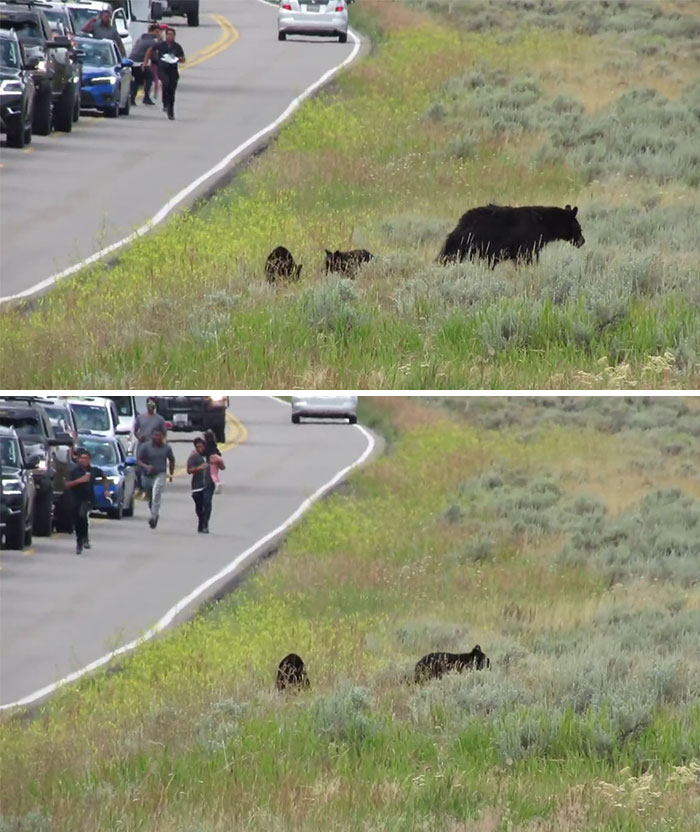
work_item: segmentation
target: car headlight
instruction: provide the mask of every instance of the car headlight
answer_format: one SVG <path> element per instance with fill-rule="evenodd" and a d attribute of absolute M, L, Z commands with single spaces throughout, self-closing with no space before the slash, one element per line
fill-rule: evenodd
<path fill-rule="evenodd" d="M 112 484 L 117 485 L 121 482 L 121 478 L 118 476 L 108 476 L 107 478 L 108 482 Z"/>
<path fill-rule="evenodd" d="M 0 94 L 21 94 L 23 90 L 23 86 L 20 81 L 9 79 L 0 81 Z"/>
<path fill-rule="evenodd" d="M 9 496 L 14 496 L 22 494 L 21 486 L 21 482 L 18 480 L 3 480 L 2 485 L 3 490 L 3 494 Z"/>
<path fill-rule="evenodd" d="M 212 404 L 219 404 L 223 403 L 226 397 L 224 396 L 211 396 L 209 397 L 210 399 Z"/>
<path fill-rule="evenodd" d="M 107 84 L 107 83 L 112 85 L 116 84 L 117 80 L 114 76 L 101 76 L 90 79 L 86 82 L 88 85 L 93 84 Z"/>

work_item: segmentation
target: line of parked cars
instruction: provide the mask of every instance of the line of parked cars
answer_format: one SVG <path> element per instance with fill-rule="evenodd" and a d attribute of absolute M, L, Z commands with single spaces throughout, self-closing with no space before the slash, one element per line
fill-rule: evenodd
<path fill-rule="evenodd" d="M 130 53 L 134 40 L 150 22 L 168 14 L 168 5 L 159 0 L 7 0 L 0 0 L 0 131 L 5 133 L 8 147 L 23 148 L 31 142 L 33 135 L 49 135 L 52 130 L 69 133 L 80 117 L 81 110 L 99 110 L 109 117 L 129 114 L 133 61 L 121 55 L 115 41 L 95 38 L 82 30 L 85 24 L 105 10 L 109 10 L 126 55 Z"/>
<path fill-rule="evenodd" d="M 94 465 L 102 469 L 108 479 L 110 502 L 106 497 L 102 483 L 95 485 L 93 509 L 117 519 L 133 516 L 136 481 L 136 441 L 134 430 L 137 414 L 146 410 L 146 397 L 129 395 L 108 397 L 86 396 L 76 397 L 27 395 L 0 398 L 0 543 L 3 548 L 20 550 L 31 545 L 34 536 L 49 536 L 54 532 L 73 532 L 70 498 L 65 486 L 76 448 L 83 447 L 90 451 Z M 164 418 L 167 430 L 214 430 L 219 441 L 225 441 L 225 418 L 229 398 L 213 396 L 184 396 L 180 397 L 155 397 L 157 410 Z"/>

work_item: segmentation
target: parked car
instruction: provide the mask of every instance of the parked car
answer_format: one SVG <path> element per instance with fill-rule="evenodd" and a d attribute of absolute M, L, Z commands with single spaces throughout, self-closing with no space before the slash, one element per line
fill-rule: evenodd
<path fill-rule="evenodd" d="M 55 37 L 48 20 L 42 8 L 27 0 L 5 0 L 0 7 L 0 28 L 7 30 L 14 29 L 23 45 L 28 64 L 32 58 L 39 58 L 32 71 L 35 87 L 35 94 L 33 116 L 33 132 L 39 135 L 48 135 L 53 127 L 58 131 L 71 132 L 79 103 L 80 69 L 72 44 L 68 38 Z"/>
<path fill-rule="evenodd" d="M 33 530 L 33 516 L 36 487 L 32 469 L 39 463 L 39 457 L 27 457 L 15 429 L 0 425 L 0 470 L 1 492 L 0 515 L 4 526 L 2 530 L 4 541 L 3 548 L 23 550 L 25 546 L 31 545 Z"/>
<path fill-rule="evenodd" d="M 345 43 L 347 39 L 348 25 L 348 12 L 345 0 L 284 0 L 280 0 L 278 11 L 278 39 L 282 41 L 286 40 L 287 35 L 314 35 L 330 37 L 337 36 L 340 43 Z"/>
<path fill-rule="evenodd" d="M 103 470 L 109 482 L 109 491 L 112 502 L 108 502 L 105 496 L 104 487 L 101 482 L 94 485 L 94 510 L 106 513 L 119 520 L 124 516 L 132 516 L 134 512 L 134 496 L 136 480 L 135 464 L 137 460 L 132 456 L 127 456 L 121 443 L 117 439 L 86 434 L 79 434 L 79 446 L 91 452 L 92 464 Z"/>
<path fill-rule="evenodd" d="M 38 461 L 32 470 L 36 487 L 34 512 L 33 533 L 38 536 L 49 536 L 54 528 L 59 531 L 69 531 L 72 525 L 69 507 L 64 498 L 65 482 L 72 461 L 69 449 L 73 444 L 73 439 L 68 433 L 54 432 L 49 417 L 35 396 L 6 398 L 0 402 L 0 425 L 14 428 L 28 457 L 36 457 Z"/>
<path fill-rule="evenodd" d="M 21 43 L 14 30 L 0 29 L 0 132 L 5 133 L 8 147 L 22 148 L 32 141 L 32 124 L 35 90 L 34 81 L 30 70 L 38 65 L 38 58 L 33 58 L 28 63 Z"/>
<path fill-rule="evenodd" d="M 131 101 L 130 94 L 133 60 L 121 57 L 114 42 L 110 40 L 79 37 L 76 40 L 81 53 L 83 66 L 80 99 L 80 106 L 84 109 L 96 109 L 102 112 L 108 117 L 116 117 L 120 115 L 129 115 Z"/>
<path fill-rule="evenodd" d="M 347 418 L 351 424 L 355 424 L 357 420 L 357 405 L 358 399 L 356 395 L 327 395 L 311 393 L 307 395 L 293 396 L 292 401 L 292 412 L 291 419 L 294 424 L 299 424 L 302 417 L 325 418 Z"/>
<path fill-rule="evenodd" d="M 92 397 L 69 397 L 67 401 L 73 413 L 79 434 L 86 431 L 96 435 L 117 438 L 117 427 L 119 421 L 116 406 L 110 398 Z"/>
<path fill-rule="evenodd" d="M 229 403 L 228 396 L 161 396 L 156 398 L 156 410 L 169 423 L 168 430 L 179 431 L 188 431 L 212 429 L 218 442 L 225 442 L 226 412 Z"/>

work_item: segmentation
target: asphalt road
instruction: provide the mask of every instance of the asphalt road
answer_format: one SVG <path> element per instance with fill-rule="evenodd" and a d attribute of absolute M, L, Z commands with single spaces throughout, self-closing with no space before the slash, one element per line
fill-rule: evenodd
<path fill-rule="evenodd" d="M 180 474 L 165 489 L 159 525 L 155 531 L 149 530 L 147 504 L 137 501 L 134 518 L 91 520 L 91 551 L 76 557 L 74 539 L 65 534 L 36 539 L 29 554 L 3 550 L 0 559 L 0 704 L 12 703 L 66 676 L 142 634 L 179 601 L 289 517 L 303 501 L 345 467 L 357 460 L 369 445 L 365 434 L 343 422 L 290 424 L 290 407 L 267 397 L 239 397 L 232 400 L 232 411 L 248 432 L 244 442 L 226 452 L 222 493 L 215 496 L 209 536 L 198 535 L 188 476 Z M 183 464 L 191 449 L 191 434 L 171 434 L 178 464 Z M 199 600 L 212 596 L 226 581 L 222 581 Z"/>
<path fill-rule="evenodd" d="M 0 296 L 9 296 L 30 287 L 124 237 L 153 216 L 170 199 L 251 136 L 277 118 L 295 97 L 350 54 L 354 43 L 339 44 L 336 39 L 292 38 L 285 42 L 277 41 L 276 8 L 254 0 L 201 0 L 201 27 L 188 29 L 183 18 L 168 19 L 177 28 L 177 38 L 190 58 L 197 52 L 201 62 L 182 72 L 176 100 L 176 122 L 168 121 L 160 106 L 132 108 L 131 116 L 114 119 L 84 114 L 71 134 L 54 133 L 48 137 L 35 137 L 29 152 L 3 148 L 0 154 Z M 214 16 L 221 15 L 232 23 L 239 37 L 217 53 L 202 52 L 223 38 L 224 29 Z"/>

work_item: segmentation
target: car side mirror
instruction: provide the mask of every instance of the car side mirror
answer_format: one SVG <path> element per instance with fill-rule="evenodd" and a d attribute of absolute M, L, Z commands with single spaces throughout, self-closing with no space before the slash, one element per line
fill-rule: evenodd
<path fill-rule="evenodd" d="M 73 51 L 74 58 L 79 62 L 83 62 L 87 54 L 85 50 L 77 49 Z"/>
<path fill-rule="evenodd" d="M 124 67 L 131 67 L 134 65 L 134 61 L 132 59 L 126 58 L 122 58 L 121 61 L 121 66 Z"/>
<path fill-rule="evenodd" d="M 57 432 L 55 437 L 48 440 L 48 445 L 53 447 L 60 446 L 67 446 L 71 447 L 74 445 L 74 441 L 70 434 L 63 432 Z"/>
<path fill-rule="evenodd" d="M 26 464 L 26 469 L 34 469 L 38 468 L 40 461 L 41 463 L 42 457 L 39 455 L 32 455 L 27 459 Z"/>
<path fill-rule="evenodd" d="M 158 0 L 154 0 L 151 4 L 151 20 L 156 21 L 163 19 L 163 4 Z"/>
<path fill-rule="evenodd" d="M 130 455 L 125 458 L 125 465 L 130 466 L 134 466 L 138 463 L 135 457 Z"/>
<path fill-rule="evenodd" d="M 26 70 L 33 70 L 37 69 L 41 61 L 41 57 L 35 55 L 30 57 L 25 61 L 24 68 Z"/>
<path fill-rule="evenodd" d="M 65 48 L 69 49 L 72 48 L 72 44 L 70 40 L 66 37 L 57 37 L 50 41 L 45 41 L 45 48 Z"/>

